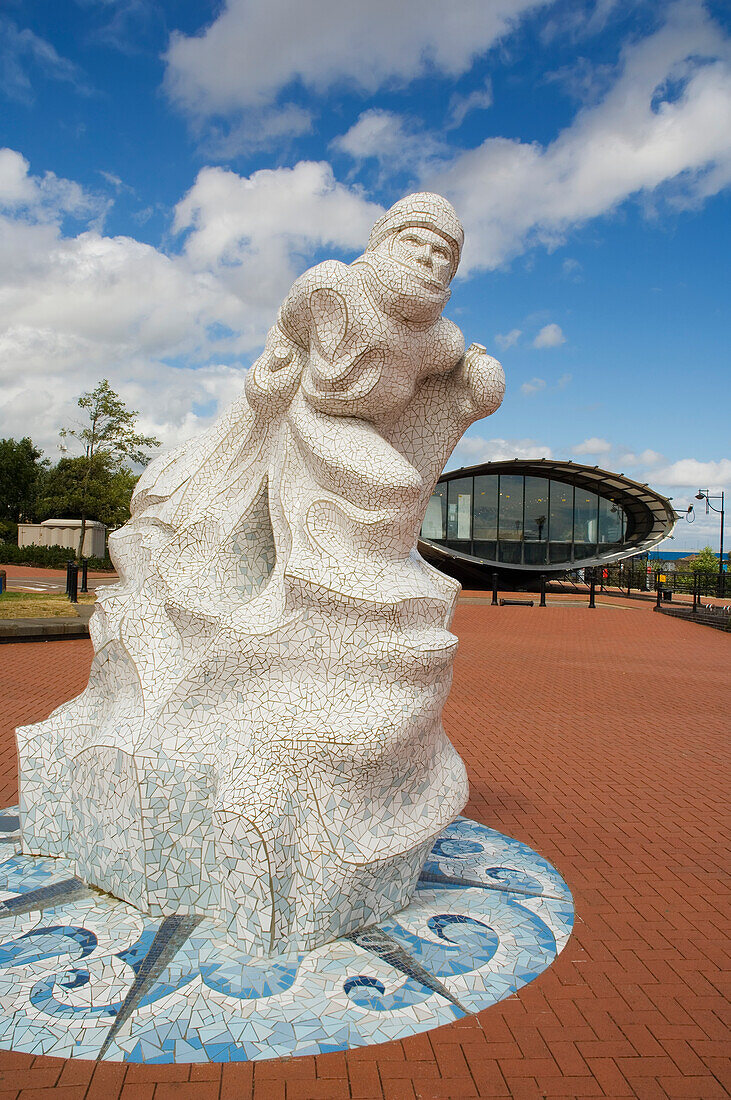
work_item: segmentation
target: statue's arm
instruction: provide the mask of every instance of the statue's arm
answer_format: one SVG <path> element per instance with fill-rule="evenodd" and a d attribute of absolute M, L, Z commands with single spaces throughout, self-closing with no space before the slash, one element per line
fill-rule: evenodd
<path fill-rule="evenodd" d="M 460 329 L 448 319 L 442 318 L 432 333 L 432 364 L 415 400 L 445 402 L 451 419 L 464 422 L 463 429 L 476 419 L 489 415 L 499 407 L 504 396 L 505 380 L 501 364 L 487 353 L 483 346 L 474 343 L 465 351 L 464 338 Z"/>
<path fill-rule="evenodd" d="M 389 432 L 389 437 L 397 448 L 421 473 L 426 487 L 432 485 L 437 480 L 449 456 L 470 424 L 494 412 L 501 404 L 505 389 L 504 372 L 499 362 L 487 354 L 483 346 L 472 344 L 448 371 L 426 378 L 407 408 Z"/>
<path fill-rule="evenodd" d="M 467 421 L 463 430 L 473 421 L 487 416 L 495 412 L 502 402 L 505 391 L 505 376 L 501 364 L 486 352 L 482 345 L 472 343 L 451 373 L 445 379 L 448 384 L 450 399 L 455 415 Z"/>

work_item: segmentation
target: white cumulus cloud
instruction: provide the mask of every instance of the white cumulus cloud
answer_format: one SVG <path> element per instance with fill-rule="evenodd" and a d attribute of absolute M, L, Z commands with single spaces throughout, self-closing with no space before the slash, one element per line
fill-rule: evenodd
<path fill-rule="evenodd" d="M 655 466 L 663 461 L 663 455 L 649 448 L 647 448 L 638 454 L 620 449 L 617 458 L 617 462 L 620 467 L 629 466 Z"/>
<path fill-rule="evenodd" d="M 532 345 L 535 348 L 539 349 L 559 346 L 565 342 L 566 338 L 560 326 L 555 323 L 550 323 L 542 327 L 534 339 Z"/>
<path fill-rule="evenodd" d="M 467 435 L 459 443 L 448 463 L 446 468 L 453 469 L 463 465 L 473 465 L 484 462 L 517 459 L 529 459 L 552 458 L 552 451 L 549 446 L 529 438 L 520 439 L 486 438 L 476 435 Z"/>
<path fill-rule="evenodd" d="M 313 0 L 295 5 L 289 0 L 226 0 L 213 22 L 198 35 L 173 34 L 166 56 L 166 84 L 169 95 L 186 111 L 197 117 L 225 114 L 273 104 L 283 89 L 297 82 L 316 94 L 343 83 L 372 94 L 384 84 L 405 83 L 434 71 L 454 77 L 467 71 L 475 60 L 515 27 L 526 12 L 548 4 L 550 0 L 456 0 L 446 4 L 439 0 L 371 0 Z"/>
<path fill-rule="evenodd" d="M 417 174 L 424 171 L 426 165 L 436 157 L 445 155 L 446 147 L 440 139 L 418 128 L 414 121 L 390 111 L 378 109 L 370 109 L 362 113 L 350 129 L 333 140 L 331 147 L 338 152 L 344 153 L 357 161 L 374 159 L 391 170 L 406 166 L 412 173 Z"/>
<path fill-rule="evenodd" d="M 654 481 L 665 486 L 696 491 L 708 489 L 718 491 L 731 488 L 731 459 L 704 461 L 691 458 L 685 458 L 652 471 Z"/>
<path fill-rule="evenodd" d="M 493 101 L 492 83 L 488 80 L 483 86 L 463 95 L 455 94 L 450 98 L 448 128 L 457 128 L 461 126 L 467 114 L 475 110 L 486 110 L 492 105 Z"/>
<path fill-rule="evenodd" d="M 612 450 L 612 444 L 605 439 L 597 437 L 590 437 L 572 448 L 572 453 L 578 455 L 584 455 L 607 454 Z"/>
<path fill-rule="evenodd" d="M 79 218 L 103 214 L 107 203 L 100 197 L 87 192 L 77 182 L 60 177 L 49 171 L 42 176 L 31 176 L 29 161 L 17 151 L 9 148 L 0 148 L 0 211 L 20 213 L 31 216 L 35 219 L 57 219 L 67 214 Z"/>
<path fill-rule="evenodd" d="M 175 208 L 174 230 L 185 234 L 184 255 L 195 270 L 214 271 L 219 281 L 246 302 L 260 340 L 262 314 L 271 317 L 297 274 L 306 267 L 316 249 L 326 247 L 340 251 L 356 251 L 365 246 L 371 226 L 383 209 L 335 180 L 330 165 L 320 162 L 300 162 L 293 168 L 265 169 L 244 178 L 232 171 L 216 167 L 202 168 L 193 186 Z"/>
<path fill-rule="evenodd" d="M 522 334 L 522 330 L 513 327 L 508 333 L 502 334 L 496 334 L 495 339 L 496 342 L 501 349 L 505 350 L 515 345 Z"/>
<path fill-rule="evenodd" d="M 523 394 L 529 396 L 538 392 L 546 387 L 546 383 L 544 379 L 535 377 L 528 382 L 523 383 L 520 388 Z"/>
<path fill-rule="evenodd" d="M 672 183 L 672 199 L 677 205 L 698 202 L 731 183 L 731 53 L 728 40 L 697 2 L 682 0 L 669 7 L 666 22 L 658 31 L 625 47 L 617 73 L 602 99 L 581 109 L 570 124 L 548 145 L 504 137 L 488 137 L 480 146 L 458 153 L 451 163 L 422 182 L 452 198 L 468 231 L 462 273 L 477 268 L 493 268 L 533 244 L 556 246 L 572 228 L 612 211 L 629 198 L 667 192 Z"/>
<path fill-rule="evenodd" d="M 328 166 L 308 163 L 244 177 L 216 168 L 203 170 L 176 208 L 175 225 L 181 250 L 168 253 L 127 236 L 108 237 L 92 225 L 75 234 L 64 230 L 64 215 L 94 206 L 72 181 L 30 174 L 26 160 L 13 150 L 0 152 L 0 436 L 28 434 L 54 454 L 58 428 L 75 417 L 75 397 L 105 376 L 131 406 L 142 410 L 142 426 L 170 444 L 201 429 L 240 388 L 244 377 L 238 357 L 259 347 L 291 282 L 321 247 L 351 253 L 364 246 L 371 223 L 382 209 L 335 181 Z"/>

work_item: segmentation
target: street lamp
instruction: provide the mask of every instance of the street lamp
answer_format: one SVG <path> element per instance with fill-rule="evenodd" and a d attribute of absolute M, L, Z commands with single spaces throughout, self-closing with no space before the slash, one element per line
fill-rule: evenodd
<path fill-rule="evenodd" d="M 719 494 L 710 494 L 708 489 L 704 490 L 699 490 L 696 495 L 696 499 L 700 501 L 705 500 L 706 506 L 706 514 L 711 510 L 720 514 L 720 540 L 719 563 L 719 596 L 723 596 L 723 576 L 724 572 L 723 555 L 724 526 L 725 506 L 725 494 L 723 491 Z M 720 510 L 710 503 L 711 499 L 720 499 L 721 505 Z"/>

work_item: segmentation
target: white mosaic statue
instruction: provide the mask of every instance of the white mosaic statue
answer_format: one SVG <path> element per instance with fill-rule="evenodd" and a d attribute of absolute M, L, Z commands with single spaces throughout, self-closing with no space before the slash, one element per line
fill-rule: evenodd
<path fill-rule="evenodd" d="M 468 425 L 498 408 L 505 388 L 502 367 L 477 344 L 466 350 L 460 329 L 441 316 L 460 257 L 463 230 L 449 202 L 434 194 L 414 194 L 395 204 L 374 226 L 365 253 L 350 265 L 328 260 L 296 280 L 238 399 L 209 431 L 150 464 L 136 488 L 130 521 L 109 540 L 120 583 L 101 590 L 90 628 L 96 652 L 87 689 L 40 724 L 18 729 L 24 852 L 71 857 L 81 878 L 155 916 L 198 914 L 224 921 L 230 936 L 252 954 L 311 949 L 380 919 L 407 904 L 433 840 L 465 805 L 467 786 L 464 766 L 442 730 L 441 713 L 450 685 L 456 638 L 448 631 L 459 585 L 425 563 L 415 549 L 422 517 L 445 461 Z"/>

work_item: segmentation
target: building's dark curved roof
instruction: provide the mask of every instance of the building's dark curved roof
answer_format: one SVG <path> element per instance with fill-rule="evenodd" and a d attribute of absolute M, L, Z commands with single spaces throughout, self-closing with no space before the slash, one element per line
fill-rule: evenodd
<path fill-rule="evenodd" d="M 591 491 L 620 505 L 631 520 L 632 534 L 621 547 L 578 562 L 582 567 L 607 563 L 648 551 L 672 533 L 678 517 L 669 500 L 645 484 L 636 482 L 624 476 L 595 466 L 588 466 L 572 462 L 545 458 L 533 460 L 520 459 L 496 461 L 448 471 L 439 479 L 440 485 L 456 478 L 488 474 L 513 473 L 554 479 Z M 441 556 L 527 572 L 542 572 L 570 568 L 568 563 L 549 565 L 513 565 L 503 562 L 493 562 L 467 555 L 434 541 L 420 538 L 420 549 L 428 550 L 427 556 L 435 561 Z"/>

